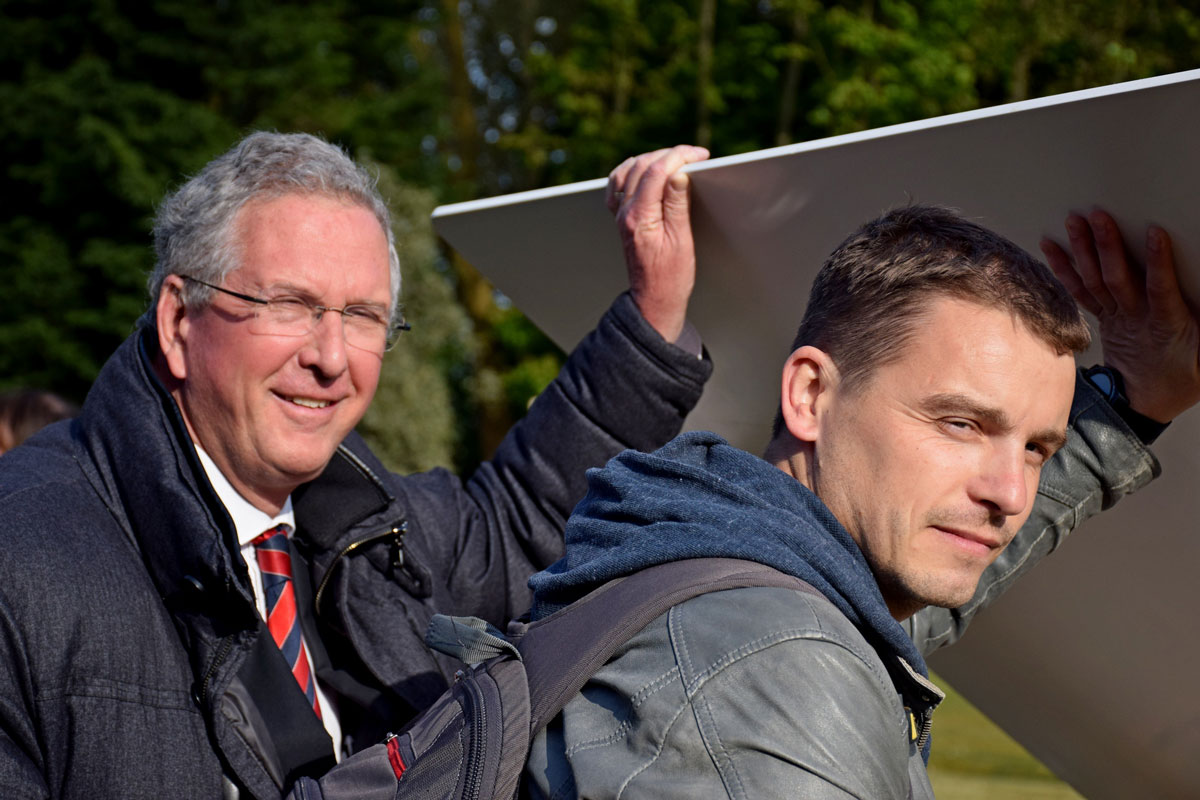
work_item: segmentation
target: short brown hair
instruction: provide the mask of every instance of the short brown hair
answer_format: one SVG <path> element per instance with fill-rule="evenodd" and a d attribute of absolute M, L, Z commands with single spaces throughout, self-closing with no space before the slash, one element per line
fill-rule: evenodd
<path fill-rule="evenodd" d="M 792 350 L 808 344 L 826 351 L 837 365 L 844 386 L 859 386 L 878 367 L 899 357 L 915 331 L 931 297 L 959 298 L 991 308 L 1005 308 L 1060 355 L 1085 350 L 1091 338 L 1088 326 L 1072 297 L 1045 265 L 1004 237 L 970 221 L 949 208 L 913 204 L 888 213 L 868 223 L 842 242 L 825 262 L 815 280 Z M 775 433 L 780 433 L 782 421 L 777 415 Z"/>

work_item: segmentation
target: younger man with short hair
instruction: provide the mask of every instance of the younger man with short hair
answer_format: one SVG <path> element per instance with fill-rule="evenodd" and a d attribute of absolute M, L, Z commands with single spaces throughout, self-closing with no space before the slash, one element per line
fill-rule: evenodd
<path fill-rule="evenodd" d="M 589 475 L 589 491 L 566 526 L 566 557 L 531 580 L 538 618 L 611 579 L 663 562 L 700 557 L 733 557 L 762 562 L 808 582 L 818 594 L 775 588 L 747 588 L 702 595 L 672 608 L 622 647 L 535 741 L 526 773 L 536 797 L 724 797 L 885 798 L 932 797 L 927 771 L 931 714 L 943 695 L 928 679 L 923 655 L 957 638 L 976 610 L 1061 541 L 1069 526 L 1150 481 L 1159 467 L 1148 450 L 1130 453 L 1127 423 L 1075 372 L 1072 354 L 1088 345 L 1090 335 L 1071 297 L 1044 267 L 1007 240 L 944 209 L 913 206 L 884 215 L 847 239 L 827 261 L 816 282 L 794 349 L 783 368 L 779 421 L 763 460 L 733 448 L 712 433 L 687 433 L 653 454 L 624 453 Z M 1194 381 L 1175 375 L 1151 391 L 1157 408 L 1182 410 L 1193 402 Z M 1174 273 L 1168 247 L 1151 253 L 1149 286 Z M 1195 329 L 1175 290 L 1172 321 Z M 1102 247 L 1098 257 L 1113 262 L 1128 276 L 1122 252 Z M 1055 268 L 1070 266 L 1059 250 Z"/>

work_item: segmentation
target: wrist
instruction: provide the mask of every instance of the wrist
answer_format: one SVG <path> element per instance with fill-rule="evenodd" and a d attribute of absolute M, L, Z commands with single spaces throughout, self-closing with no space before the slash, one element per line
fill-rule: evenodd
<path fill-rule="evenodd" d="M 686 320 L 687 306 L 685 302 L 681 307 L 677 302 L 658 300 L 636 290 L 631 290 L 631 295 L 636 306 L 644 318 L 660 335 L 667 342 L 674 343 L 684 331 Z"/>
<path fill-rule="evenodd" d="M 1097 365 L 1083 371 L 1083 376 L 1105 399 L 1108 404 L 1138 437 L 1146 445 L 1152 444 L 1170 424 L 1159 421 L 1140 413 L 1130 405 L 1123 377 L 1117 369 L 1106 365 Z"/>

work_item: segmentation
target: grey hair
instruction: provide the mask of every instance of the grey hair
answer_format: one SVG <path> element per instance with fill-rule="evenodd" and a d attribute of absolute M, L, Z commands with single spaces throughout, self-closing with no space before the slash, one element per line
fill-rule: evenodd
<path fill-rule="evenodd" d="M 350 158 L 341 148 L 309 134 L 295 133 L 254 132 L 215 159 L 161 203 L 152 227 L 157 261 L 148 281 L 151 305 L 145 317 L 152 320 L 164 280 L 172 274 L 189 276 L 219 286 L 240 263 L 235 233 L 238 214 L 251 201 L 272 199 L 291 194 L 327 196 L 355 203 L 373 212 L 385 234 L 388 242 L 391 298 L 390 313 L 394 320 L 400 287 L 400 267 L 387 206 L 376 186 L 376 179 Z M 190 281 L 183 289 L 184 304 L 202 306 L 209 302 L 214 290 Z"/>

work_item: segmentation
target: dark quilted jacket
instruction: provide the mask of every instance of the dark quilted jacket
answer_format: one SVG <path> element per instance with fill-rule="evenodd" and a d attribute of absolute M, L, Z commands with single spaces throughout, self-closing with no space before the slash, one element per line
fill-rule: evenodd
<path fill-rule="evenodd" d="M 207 482 L 174 404 L 148 367 L 153 338 L 143 330 L 130 337 L 104 368 L 76 421 L 54 426 L 0 459 L 0 798 L 277 797 L 298 774 L 319 772 L 329 765 L 330 743 L 314 716 L 290 716 L 297 697 L 255 607 L 231 521 Z M 659 339 L 623 295 L 489 462 L 465 482 L 443 469 L 404 478 L 386 471 L 355 434 L 346 439 L 321 477 L 295 491 L 296 549 L 307 561 L 313 608 L 306 608 L 304 621 L 319 676 L 339 692 L 339 712 L 352 751 L 372 744 L 441 693 L 451 666 L 430 656 L 421 639 L 433 612 L 479 615 L 498 623 L 526 609 L 528 576 L 560 556 L 562 524 L 585 487 L 583 472 L 624 448 L 652 449 L 675 434 L 712 368 Z"/>

